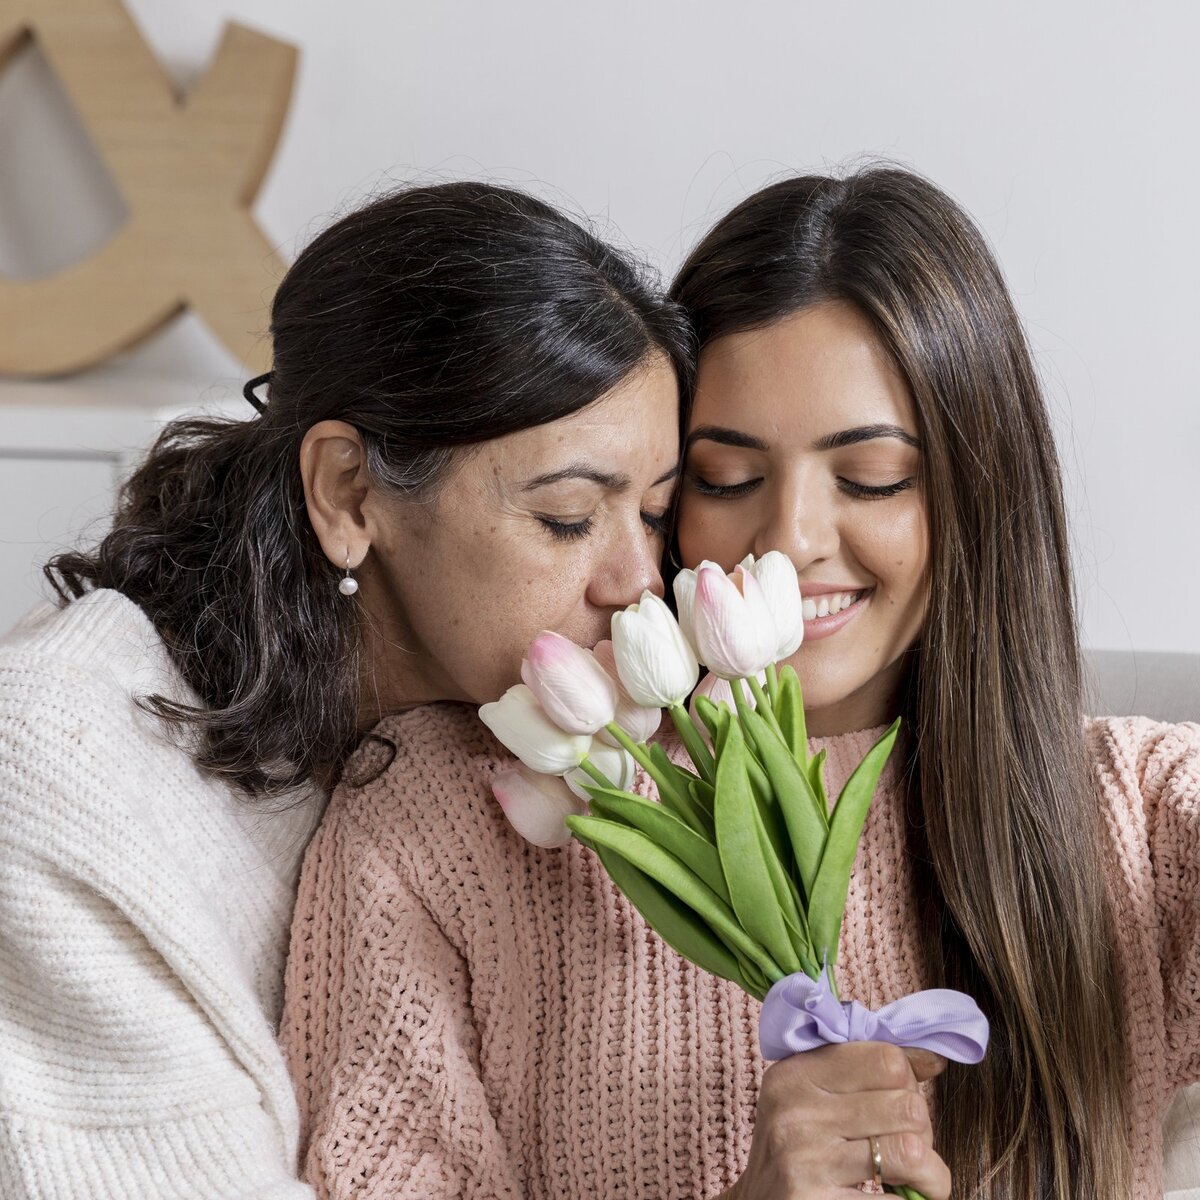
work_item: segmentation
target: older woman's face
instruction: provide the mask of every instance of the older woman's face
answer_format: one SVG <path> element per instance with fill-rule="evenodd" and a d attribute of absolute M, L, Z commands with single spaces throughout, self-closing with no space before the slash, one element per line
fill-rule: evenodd
<path fill-rule="evenodd" d="M 372 547 L 376 567 L 372 590 L 375 610 L 386 613 L 387 637 L 406 675 L 418 674 L 423 695 L 482 703 L 496 698 L 518 680 L 522 657 L 537 632 L 549 628 L 588 648 L 608 636 L 612 613 L 636 601 L 645 588 L 661 594 L 660 566 L 667 514 L 678 473 L 678 392 L 673 370 L 660 355 L 585 409 L 558 421 L 497 439 L 468 454 L 429 505 L 400 504 L 401 516 Z"/>
<path fill-rule="evenodd" d="M 851 305 L 831 303 L 812 306 L 762 329 L 727 335 L 702 352 L 680 501 L 679 545 L 685 567 L 709 558 L 730 569 L 747 554 L 777 549 L 789 555 L 797 568 L 805 601 L 805 641 L 792 661 L 801 678 L 811 733 L 833 734 L 885 722 L 893 716 L 906 653 L 918 638 L 926 607 L 927 521 L 919 470 L 921 459 L 913 404 L 906 385 L 866 319 Z"/>

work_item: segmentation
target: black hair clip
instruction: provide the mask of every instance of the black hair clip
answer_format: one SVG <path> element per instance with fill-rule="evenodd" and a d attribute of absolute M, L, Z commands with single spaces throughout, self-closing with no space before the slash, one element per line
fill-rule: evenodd
<path fill-rule="evenodd" d="M 243 397 L 260 413 L 264 412 L 267 404 L 255 394 L 255 389 L 264 383 L 269 384 L 273 373 L 269 371 L 248 381 L 243 388 Z"/>

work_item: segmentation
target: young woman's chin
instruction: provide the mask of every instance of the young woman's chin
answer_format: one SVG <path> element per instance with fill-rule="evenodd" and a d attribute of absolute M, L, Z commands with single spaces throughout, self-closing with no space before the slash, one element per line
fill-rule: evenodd
<path fill-rule="evenodd" d="M 797 672 L 802 685 L 808 730 L 811 736 L 831 736 L 890 723 L 898 712 L 907 656 L 903 651 L 880 658 L 870 653 L 870 646 L 858 652 L 853 642 L 839 643 L 838 636 L 806 642 L 789 662 Z"/>

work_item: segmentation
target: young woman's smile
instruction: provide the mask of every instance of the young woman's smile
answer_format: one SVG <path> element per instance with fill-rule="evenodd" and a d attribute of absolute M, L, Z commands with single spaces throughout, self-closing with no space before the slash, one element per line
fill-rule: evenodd
<path fill-rule="evenodd" d="M 918 639 L 926 602 L 927 522 L 920 480 L 920 445 L 912 401 L 905 384 L 866 318 L 848 303 L 815 304 L 769 326 L 718 338 L 701 355 L 680 505 L 679 544 L 685 567 L 708 557 L 729 568 L 747 554 L 776 549 L 791 555 L 799 573 L 804 600 L 805 640 L 794 661 L 801 676 L 812 733 L 836 733 L 889 720 L 903 673 L 903 656 Z"/>

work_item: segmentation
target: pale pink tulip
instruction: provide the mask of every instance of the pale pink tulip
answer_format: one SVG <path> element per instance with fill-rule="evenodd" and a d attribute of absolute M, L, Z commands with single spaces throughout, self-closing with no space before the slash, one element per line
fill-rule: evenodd
<path fill-rule="evenodd" d="M 572 835 L 563 820 L 567 815 L 584 815 L 588 812 L 586 802 L 577 797 L 560 779 L 530 771 L 523 767 L 499 773 L 493 780 L 492 790 L 510 824 L 521 836 L 534 845 L 546 848 L 558 848 L 570 841 Z"/>
<path fill-rule="evenodd" d="M 528 686 L 520 684 L 512 686 L 499 701 L 483 705 L 479 710 L 480 718 L 504 746 L 533 771 L 549 775 L 562 775 L 578 766 L 591 747 L 592 736 L 566 733 L 547 717 Z"/>
<path fill-rule="evenodd" d="M 521 666 L 521 676 L 551 720 L 562 729 L 572 734 L 593 734 L 614 719 L 618 702 L 617 688 L 605 668 L 588 651 L 555 632 L 543 631 L 534 639 Z"/>
<path fill-rule="evenodd" d="M 592 653 L 594 658 L 606 671 L 612 679 L 617 690 L 617 707 L 614 719 L 616 724 L 629 735 L 633 741 L 641 743 L 647 742 L 659 728 L 662 717 L 662 708 L 639 705 L 628 692 L 620 681 L 612 642 L 607 640 L 597 644 Z M 611 734 L 602 729 L 598 733 L 598 738 L 612 747 L 618 744 Z"/>
<path fill-rule="evenodd" d="M 739 565 L 733 578 L 714 566 L 703 566 L 698 570 L 693 615 L 697 656 L 715 674 L 727 679 L 742 678 L 756 674 L 772 662 L 779 637 L 762 587 L 747 569 Z"/>

